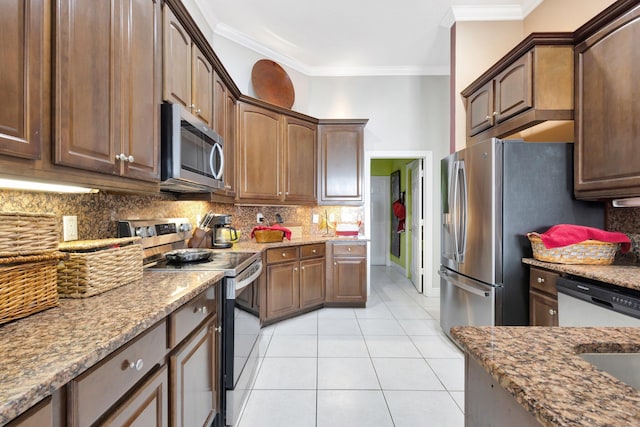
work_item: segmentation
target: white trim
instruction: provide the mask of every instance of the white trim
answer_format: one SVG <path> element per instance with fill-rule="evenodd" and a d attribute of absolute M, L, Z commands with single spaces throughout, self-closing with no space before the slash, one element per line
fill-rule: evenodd
<path fill-rule="evenodd" d="M 450 66 L 417 66 L 413 65 L 399 66 L 354 67 L 340 66 L 333 67 L 317 66 L 310 66 L 299 61 L 289 56 L 280 53 L 258 42 L 249 36 L 223 23 L 218 23 L 213 31 L 218 35 L 277 62 L 305 75 L 313 77 L 372 76 L 402 76 L 429 75 L 446 76 L 450 74 Z"/>
<path fill-rule="evenodd" d="M 526 17 L 534 10 L 544 1 L 542 0 L 523 0 L 522 3 L 523 16 Z"/>
<path fill-rule="evenodd" d="M 425 230 L 433 230 L 433 207 L 434 199 L 433 172 L 434 168 L 432 151 L 365 151 L 364 156 L 364 184 L 366 189 L 370 188 L 371 174 L 371 159 L 412 159 L 423 158 L 424 180 L 423 215 L 425 225 Z M 424 271 L 423 293 L 427 296 L 435 296 L 439 294 L 439 283 L 434 283 L 433 245 L 423 243 Z M 365 191 L 364 210 L 364 230 L 365 236 L 369 240 L 371 223 L 370 225 L 371 215 L 370 197 Z M 367 277 L 370 278 L 370 241 L 368 245 L 367 269 L 368 273 Z M 370 283 L 367 284 L 369 291 Z"/>
<path fill-rule="evenodd" d="M 449 29 L 455 22 L 470 21 L 506 21 L 523 20 L 536 8 L 544 1 L 542 0 L 522 0 L 522 5 L 452 5 L 442 18 L 440 25 Z"/>

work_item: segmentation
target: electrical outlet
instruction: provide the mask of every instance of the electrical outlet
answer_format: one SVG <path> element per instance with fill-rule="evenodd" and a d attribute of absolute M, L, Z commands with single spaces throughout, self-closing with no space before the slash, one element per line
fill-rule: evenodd
<path fill-rule="evenodd" d="M 256 218 L 257 223 L 262 223 L 262 222 L 264 219 L 264 217 L 262 213 L 257 213 Z"/>
<path fill-rule="evenodd" d="M 63 240 L 65 241 L 78 240 L 77 220 L 77 216 L 63 216 Z"/>
<path fill-rule="evenodd" d="M 312 223 L 314 224 L 318 224 L 319 222 L 319 215 L 317 214 L 313 214 L 312 217 Z"/>

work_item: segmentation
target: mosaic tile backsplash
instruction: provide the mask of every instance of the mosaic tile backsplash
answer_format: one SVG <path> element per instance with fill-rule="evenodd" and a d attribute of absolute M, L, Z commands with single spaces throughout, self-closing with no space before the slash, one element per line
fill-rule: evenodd
<path fill-rule="evenodd" d="M 317 214 L 321 220 L 332 215 L 338 221 L 343 220 L 360 219 L 364 217 L 362 208 L 343 207 L 273 206 L 239 206 L 201 201 L 176 201 L 173 196 L 160 194 L 151 196 L 143 196 L 102 192 L 91 194 L 69 194 L 24 192 L 0 189 L 0 212 L 17 211 L 55 214 L 58 218 L 60 240 L 62 240 L 62 215 L 76 215 L 78 219 L 78 238 L 82 240 L 117 237 L 117 221 L 124 219 L 140 219 L 186 217 L 195 226 L 197 218 L 210 210 L 216 213 L 230 214 L 233 218 L 232 223 L 240 232 L 240 240 L 249 240 L 250 231 L 256 225 L 256 213 L 262 213 L 267 221 L 276 223 L 276 214 L 280 214 L 285 224 L 301 226 L 303 234 L 322 233 L 321 224 L 312 224 L 312 215 Z"/>

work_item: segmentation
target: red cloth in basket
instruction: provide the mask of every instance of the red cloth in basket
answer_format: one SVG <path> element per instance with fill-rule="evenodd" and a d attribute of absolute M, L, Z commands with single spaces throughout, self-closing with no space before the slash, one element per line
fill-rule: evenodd
<path fill-rule="evenodd" d="M 586 240 L 595 240 L 612 243 L 621 243 L 621 253 L 625 253 L 629 251 L 631 247 L 630 239 L 624 233 L 618 232 L 612 232 L 585 226 L 566 224 L 559 224 L 553 226 L 543 233 L 539 235 L 545 247 L 549 249 L 580 243 Z"/>

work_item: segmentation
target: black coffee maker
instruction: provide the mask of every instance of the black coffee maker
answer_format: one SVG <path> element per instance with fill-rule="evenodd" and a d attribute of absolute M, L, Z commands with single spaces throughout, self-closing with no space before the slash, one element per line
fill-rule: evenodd
<path fill-rule="evenodd" d="M 230 248 L 238 239 L 237 230 L 230 225 L 231 221 L 231 215 L 223 214 L 214 214 L 210 224 L 212 231 L 213 242 L 212 247 L 215 248 Z"/>

